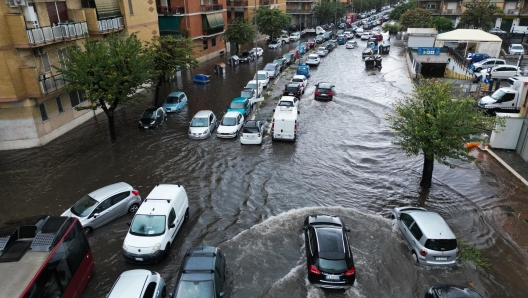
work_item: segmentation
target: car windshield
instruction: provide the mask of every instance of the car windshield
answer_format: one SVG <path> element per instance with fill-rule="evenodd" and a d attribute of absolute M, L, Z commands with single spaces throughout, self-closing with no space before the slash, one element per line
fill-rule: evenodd
<path fill-rule="evenodd" d="M 272 39 L 271 44 L 277 44 L 278 43 L 277 40 L 273 40 Z"/>
<path fill-rule="evenodd" d="M 242 58 L 249 56 L 250 55 L 249 52 L 246 52 L 242 53 L 241 57 L 244 57 Z"/>
<path fill-rule="evenodd" d="M 266 74 L 259 73 L 258 76 L 258 80 L 265 80 L 267 79 Z M 253 79 L 255 79 L 257 76 L 257 74 L 256 74 Z"/>
<path fill-rule="evenodd" d="M 165 99 L 165 103 L 171 104 L 178 103 L 178 97 L 168 97 Z"/>
<path fill-rule="evenodd" d="M 345 260 L 344 259 L 340 260 L 331 260 L 320 258 L 319 258 L 316 263 L 316 267 L 323 271 L 337 271 L 344 272 L 348 270 L 348 267 Z"/>
<path fill-rule="evenodd" d="M 279 106 L 288 107 L 292 107 L 294 106 L 293 103 L 294 102 L 288 101 L 280 101 L 278 105 Z"/>
<path fill-rule="evenodd" d="M 457 243 L 456 239 L 437 239 L 439 240 L 432 239 L 428 239 L 425 244 L 424 246 L 428 249 L 434 250 L 437 251 L 451 251 L 456 249 L 457 247 Z"/>
<path fill-rule="evenodd" d="M 87 195 L 83 197 L 70 208 L 71 212 L 77 216 L 81 217 L 85 217 L 89 215 L 98 203 L 99 202 Z"/>
<path fill-rule="evenodd" d="M 264 70 L 269 71 L 274 71 L 275 69 L 275 65 L 271 64 L 269 64 L 265 66 Z"/>
<path fill-rule="evenodd" d="M 507 93 L 499 89 L 493 93 L 490 97 L 496 100 L 500 100 L 506 93 L 507 95 Z"/>
<path fill-rule="evenodd" d="M 283 55 L 284 58 L 289 59 L 291 58 L 291 54 L 287 54 Z"/>
<path fill-rule="evenodd" d="M 280 64 L 284 63 L 283 62 L 282 58 L 281 60 L 274 60 L 273 63 Z"/>
<path fill-rule="evenodd" d="M 512 49 L 518 49 L 522 50 L 525 49 L 521 46 L 519 45 L 516 45 L 512 46 Z"/>
<path fill-rule="evenodd" d="M 130 230 L 130 234 L 138 236 L 155 236 L 162 235 L 165 231 L 165 215 L 152 215 L 136 214 L 131 225 Z"/>
<path fill-rule="evenodd" d="M 244 133 L 258 133 L 259 131 L 257 127 L 244 127 L 242 131 Z"/>
<path fill-rule="evenodd" d="M 155 119 L 155 111 L 149 110 L 145 110 L 147 111 L 143 111 L 145 112 L 143 113 L 141 118 L 144 119 Z"/>
<path fill-rule="evenodd" d="M 241 91 L 241 97 L 251 98 L 253 95 L 253 90 L 250 91 L 246 90 L 245 91 Z"/>
<path fill-rule="evenodd" d="M 297 85 L 290 85 L 292 86 L 287 86 L 285 89 L 285 91 L 290 92 L 297 92 L 298 89 Z"/>
<path fill-rule="evenodd" d="M 323 47 L 319 47 L 318 50 L 319 51 L 324 51 L 327 49 Z"/>
<path fill-rule="evenodd" d="M 294 78 L 293 77 L 292 82 L 303 82 L 303 79 L 299 78 Z"/>
<path fill-rule="evenodd" d="M 206 281 L 181 281 L 180 285 L 178 286 L 178 290 L 176 294 L 176 298 L 185 298 L 189 297 L 198 298 L 211 298 L 215 297 L 214 292 L 213 281 L 210 280 Z"/>
<path fill-rule="evenodd" d="M 248 83 L 246 86 L 246 88 L 256 89 L 256 83 Z M 259 78 L 260 80 L 260 77 Z"/>
<path fill-rule="evenodd" d="M 244 102 L 232 102 L 230 106 L 231 109 L 243 109 L 244 107 Z"/>
<path fill-rule="evenodd" d="M 308 55 L 308 59 L 316 59 L 319 57 L 310 55 L 309 57 Z"/>
<path fill-rule="evenodd" d="M 236 124 L 236 118 L 232 117 L 224 117 L 222 120 L 221 125 L 226 126 L 235 126 Z"/>
<path fill-rule="evenodd" d="M 193 118 L 190 125 L 192 127 L 207 127 L 208 125 L 208 119 L 206 118 Z"/>

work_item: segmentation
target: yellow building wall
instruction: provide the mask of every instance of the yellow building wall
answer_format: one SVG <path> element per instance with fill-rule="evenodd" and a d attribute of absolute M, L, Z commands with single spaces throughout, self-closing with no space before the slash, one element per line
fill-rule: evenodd
<path fill-rule="evenodd" d="M 132 13 L 129 8 L 128 0 L 119 0 L 119 3 L 123 17 L 126 33 L 129 34 L 135 33 L 138 38 L 143 41 L 150 42 L 154 36 L 159 36 L 158 16 L 157 13 L 155 0 L 132 0 Z"/>

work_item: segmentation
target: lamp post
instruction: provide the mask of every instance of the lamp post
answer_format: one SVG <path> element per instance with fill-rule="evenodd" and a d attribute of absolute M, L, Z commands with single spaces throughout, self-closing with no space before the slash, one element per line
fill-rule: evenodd
<path fill-rule="evenodd" d="M 337 25 L 336 19 L 337 9 L 337 1 L 339 0 L 335 0 L 335 7 L 334 22 L 334 31 L 336 31 L 337 27 L 336 29 Z"/>
<path fill-rule="evenodd" d="M 257 0 L 254 0 L 255 2 L 254 16 L 255 28 L 255 66 L 256 74 L 255 72 L 256 88 L 256 96 L 257 98 L 259 97 L 258 90 L 259 92 L 258 77 L 258 52 L 257 48 L 258 40 L 257 20 Z"/>

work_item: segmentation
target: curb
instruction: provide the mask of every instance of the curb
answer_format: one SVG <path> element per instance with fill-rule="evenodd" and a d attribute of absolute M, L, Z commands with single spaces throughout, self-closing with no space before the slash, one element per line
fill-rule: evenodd
<path fill-rule="evenodd" d="M 515 176 L 523 183 L 527 186 L 528 186 L 528 181 L 524 178 L 512 168 L 497 155 L 487 146 L 484 149 L 479 147 L 478 146 L 479 150 L 488 152 L 492 157 L 493 157 L 500 163 L 509 171 Z"/>

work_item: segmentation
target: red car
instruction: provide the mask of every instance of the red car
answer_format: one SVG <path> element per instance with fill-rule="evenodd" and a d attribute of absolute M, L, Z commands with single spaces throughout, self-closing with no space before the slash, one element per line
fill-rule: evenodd
<path fill-rule="evenodd" d="M 295 59 L 299 59 L 300 57 L 300 53 L 298 49 L 291 49 L 289 52 L 293 54 L 294 54 Z"/>
<path fill-rule="evenodd" d="M 373 38 L 377 40 L 378 41 L 382 41 L 383 39 L 383 38 L 382 34 L 376 33 L 370 37 Z"/>
<path fill-rule="evenodd" d="M 314 47 L 316 42 L 315 39 L 311 38 L 307 40 L 307 42 L 310 48 L 313 48 Z"/>

